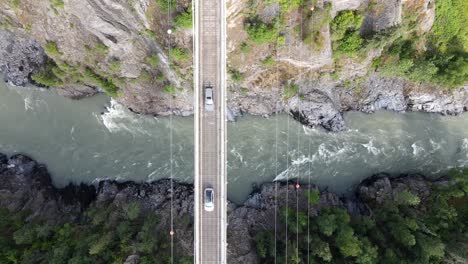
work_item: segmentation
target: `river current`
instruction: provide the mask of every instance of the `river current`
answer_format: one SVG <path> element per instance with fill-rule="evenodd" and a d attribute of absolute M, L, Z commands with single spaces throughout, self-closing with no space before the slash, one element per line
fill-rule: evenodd
<path fill-rule="evenodd" d="M 248 116 L 240 118 L 237 122 L 228 124 L 228 197 L 235 202 L 242 202 L 252 190 L 252 184 L 267 182 L 277 179 L 281 180 L 298 178 L 304 183 L 311 182 L 325 188 L 344 194 L 348 193 L 363 179 L 380 172 L 396 175 L 403 173 L 420 173 L 435 177 L 456 166 L 468 166 L 468 114 L 456 117 L 421 113 L 397 113 L 381 111 L 371 115 L 355 112 L 345 113 L 348 130 L 340 133 L 331 133 L 318 129 L 307 129 L 286 115 L 280 115 L 267 118 Z M 172 130 L 170 118 L 160 118 L 134 114 L 103 94 L 77 101 L 62 97 L 52 90 L 23 87 L 10 87 L 1 82 L 0 87 L 0 151 L 7 154 L 25 153 L 47 165 L 56 186 L 63 186 L 70 182 L 94 182 L 104 179 L 150 181 L 170 177 L 169 135 L 173 132 L 173 178 L 186 182 L 193 182 L 193 117 L 172 117 Z"/>

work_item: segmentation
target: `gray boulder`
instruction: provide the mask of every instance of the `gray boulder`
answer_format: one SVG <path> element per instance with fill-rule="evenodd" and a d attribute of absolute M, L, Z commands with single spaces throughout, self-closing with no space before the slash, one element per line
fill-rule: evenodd
<path fill-rule="evenodd" d="M 37 41 L 18 32 L 13 33 L 4 29 L 0 28 L 0 69 L 4 74 L 5 81 L 6 81 L 17 86 L 23 86 L 27 84 L 31 75 L 39 70 L 43 66 L 46 61 L 46 56 L 41 46 Z"/>

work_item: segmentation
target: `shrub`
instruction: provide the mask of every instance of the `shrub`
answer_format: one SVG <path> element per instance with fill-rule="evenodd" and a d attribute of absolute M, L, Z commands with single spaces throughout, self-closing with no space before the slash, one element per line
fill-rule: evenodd
<path fill-rule="evenodd" d="M 175 26 L 181 28 L 192 28 L 192 9 L 190 6 L 187 11 L 183 12 L 180 14 L 175 18 Z"/>
<path fill-rule="evenodd" d="M 31 78 L 35 83 L 48 87 L 59 87 L 63 84 L 61 80 L 54 75 L 49 73 L 36 73 L 31 76 Z"/>
<path fill-rule="evenodd" d="M 271 56 L 266 57 L 262 62 L 261 62 L 263 66 L 268 67 L 272 66 L 276 63 L 275 59 Z"/>
<path fill-rule="evenodd" d="M 59 50 L 57 44 L 55 42 L 51 41 L 47 41 L 45 46 L 44 49 L 47 54 L 50 55 L 60 56 L 63 55 Z"/>
<path fill-rule="evenodd" d="M 445 52 L 452 48 L 451 45 L 455 43 L 459 42 L 462 47 L 455 47 L 456 51 L 460 49 L 466 52 L 468 49 L 468 21 L 465 16 L 468 12 L 468 3 L 463 0 L 440 0 L 436 2 L 436 18 L 433 26 L 431 30 L 431 44 L 442 52 Z"/>
<path fill-rule="evenodd" d="M 254 18 L 246 24 L 246 30 L 249 36 L 250 40 L 256 44 L 262 44 L 274 41 L 277 37 L 278 35 L 278 31 L 273 24 L 267 24 L 263 23 L 260 19 L 256 18 Z"/>
<path fill-rule="evenodd" d="M 298 85 L 294 84 L 289 84 L 284 87 L 283 94 L 284 99 L 289 99 L 298 94 L 300 89 Z"/>
<path fill-rule="evenodd" d="M 339 54 L 343 53 L 344 54 L 356 54 L 357 51 L 362 48 L 363 43 L 364 41 L 362 37 L 360 36 L 358 32 L 354 32 L 350 33 L 347 33 L 339 42 L 335 43 L 335 51 Z"/>
<path fill-rule="evenodd" d="M 53 66 L 52 71 L 53 74 L 61 79 L 63 79 L 67 77 L 68 75 L 68 73 L 62 70 L 58 67 L 54 67 Z"/>
<path fill-rule="evenodd" d="M 63 76 L 67 75 L 65 73 L 58 68 L 57 67 L 53 61 L 49 60 L 46 65 L 44 69 L 40 72 L 32 75 L 31 78 L 34 82 L 40 85 L 48 87 L 59 87 L 63 85 L 63 81 L 58 77 L 59 75 Z"/>
<path fill-rule="evenodd" d="M 229 68 L 229 72 L 231 75 L 231 77 L 234 82 L 240 82 L 244 80 L 244 75 L 239 71 L 231 68 L 230 70 Z"/>
<path fill-rule="evenodd" d="M 153 54 L 152 54 L 145 59 L 146 63 L 148 63 L 150 66 L 155 67 L 159 65 L 159 59 L 157 54 L 155 53 Z"/>
<path fill-rule="evenodd" d="M 117 97 L 120 95 L 119 92 L 119 87 L 114 84 L 113 80 L 109 78 L 105 78 L 99 75 L 89 68 L 86 68 L 84 74 L 84 78 L 93 83 L 97 85 L 105 91 L 109 96 L 113 97 Z"/>
<path fill-rule="evenodd" d="M 333 44 L 333 50 L 338 54 L 355 55 L 362 48 L 364 43 L 364 39 L 360 36 L 359 29 L 361 27 L 363 16 L 355 11 L 345 10 L 347 11 L 341 11 L 333 20 L 331 24 L 331 28 Z"/>
<path fill-rule="evenodd" d="M 339 40 L 343 38 L 347 32 L 354 31 L 358 30 L 361 26 L 363 20 L 363 16 L 355 11 L 348 10 L 339 12 L 337 16 L 333 20 L 331 24 L 331 30 L 333 34 L 333 40 Z"/>

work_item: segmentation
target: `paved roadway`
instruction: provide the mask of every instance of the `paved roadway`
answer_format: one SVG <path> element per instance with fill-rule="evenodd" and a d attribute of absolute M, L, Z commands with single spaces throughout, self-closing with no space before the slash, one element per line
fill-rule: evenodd
<path fill-rule="evenodd" d="M 195 253 L 195 264 L 209 263 L 226 264 L 226 167 L 225 148 L 226 140 L 225 133 L 226 129 L 225 114 L 225 90 L 226 84 L 225 76 L 226 68 L 225 0 L 194 0 L 194 53 L 195 129 Z M 207 111 L 204 106 L 204 85 L 209 83 L 213 86 L 214 111 Z M 214 190 L 214 209 L 211 213 L 204 210 L 204 190 L 204 189 L 211 186 Z"/>

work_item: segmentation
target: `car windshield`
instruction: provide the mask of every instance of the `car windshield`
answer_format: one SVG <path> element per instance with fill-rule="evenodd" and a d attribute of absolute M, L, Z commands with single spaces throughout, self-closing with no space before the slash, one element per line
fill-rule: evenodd
<path fill-rule="evenodd" d="M 212 191 L 210 190 L 206 190 L 206 197 L 205 197 L 207 201 L 211 201 L 212 199 Z"/>

